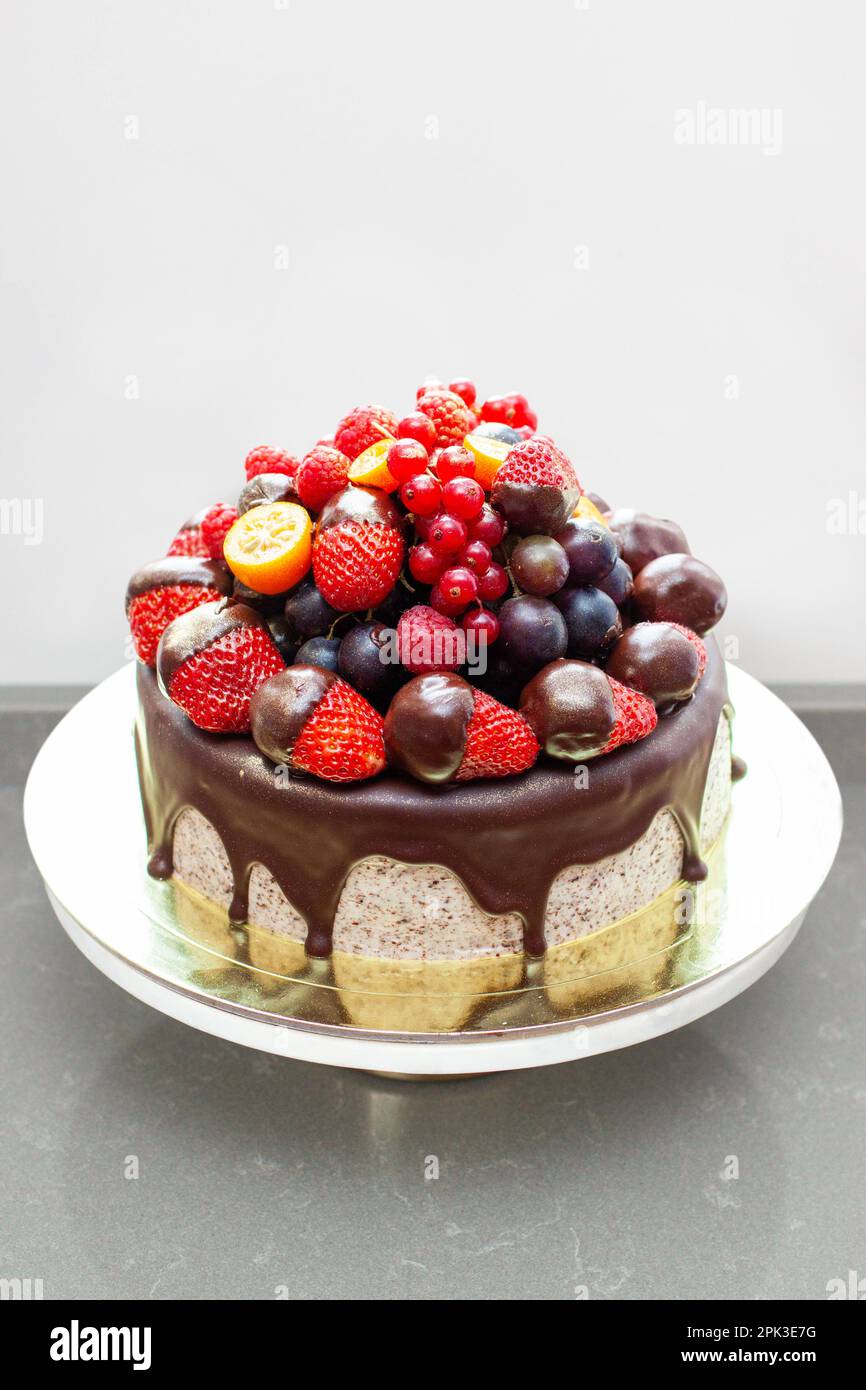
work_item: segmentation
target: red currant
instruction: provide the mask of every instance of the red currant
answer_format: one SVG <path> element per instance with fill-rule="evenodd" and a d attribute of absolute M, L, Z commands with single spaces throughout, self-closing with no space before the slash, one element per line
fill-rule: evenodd
<path fill-rule="evenodd" d="M 505 535 L 506 528 L 504 520 L 500 515 L 489 503 L 485 503 L 480 512 L 468 525 L 468 532 L 471 539 L 482 541 L 492 548 L 499 544 Z"/>
<path fill-rule="evenodd" d="M 496 641 L 500 631 L 500 623 L 495 614 L 488 609 L 480 607 L 473 609 L 466 613 L 462 620 L 461 625 L 464 630 L 476 633 L 480 646 L 487 646 Z"/>
<path fill-rule="evenodd" d="M 444 615 L 451 617 L 458 615 L 466 605 L 459 603 L 455 603 L 447 598 L 437 582 L 431 590 L 429 598 L 430 606 Z"/>
<path fill-rule="evenodd" d="M 415 579 L 422 583 L 433 585 L 438 581 L 447 563 L 444 557 L 438 554 L 428 545 L 423 543 L 410 549 L 408 560 L 410 572 Z"/>
<path fill-rule="evenodd" d="M 437 586 L 443 598 L 450 604 L 459 605 L 460 610 L 465 608 L 477 595 L 477 582 L 475 576 L 468 568 L 457 566 L 444 571 L 440 578 Z"/>
<path fill-rule="evenodd" d="M 467 407 L 471 409 L 476 399 L 477 393 L 476 387 L 474 383 L 467 379 L 456 379 L 450 383 L 449 389 L 463 400 Z"/>
<path fill-rule="evenodd" d="M 468 543 L 460 555 L 461 563 L 477 575 L 484 574 L 489 567 L 492 560 L 492 555 L 490 547 L 482 541 L 475 540 Z"/>
<path fill-rule="evenodd" d="M 397 432 L 398 438 L 412 439 L 423 445 L 429 452 L 435 444 L 436 434 L 435 424 L 423 412 L 411 412 L 398 423 Z"/>
<path fill-rule="evenodd" d="M 403 484 L 427 469 L 429 460 L 427 450 L 423 444 L 412 438 L 403 438 L 397 440 L 390 448 L 387 455 L 387 467 L 393 478 Z"/>
<path fill-rule="evenodd" d="M 400 491 L 400 498 L 407 510 L 418 516 L 432 516 L 439 510 L 441 503 L 441 487 L 439 481 L 428 473 L 422 473 L 414 476 L 402 484 Z"/>
<path fill-rule="evenodd" d="M 484 491 L 480 484 L 470 477 L 454 477 L 445 484 L 442 490 L 442 502 L 445 509 L 452 515 L 464 520 L 470 520 L 479 514 L 484 504 Z"/>
<path fill-rule="evenodd" d="M 492 601 L 502 596 L 510 586 L 506 570 L 496 562 L 492 562 L 483 574 L 477 576 L 477 582 L 478 596 L 487 601 Z"/>
<path fill-rule="evenodd" d="M 457 477 L 474 478 L 476 470 L 476 461 L 472 453 L 461 445 L 451 445 L 441 450 L 436 458 L 435 465 L 437 474 L 443 483 L 447 483 Z"/>
<path fill-rule="evenodd" d="M 431 521 L 428 531 L 427 540 L 431 547 L 437 554 L 448 555 L 455 554 L 463 549 L 467 541 L 467 528 L 463 522 L 447 513 L 442 513 Z"/>

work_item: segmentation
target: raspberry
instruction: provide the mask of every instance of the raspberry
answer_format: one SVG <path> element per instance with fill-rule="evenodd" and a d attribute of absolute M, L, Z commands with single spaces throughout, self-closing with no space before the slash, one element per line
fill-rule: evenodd
<path fill-rule="evenodd" d="M 210 551 L 202 535 L 202 530 L 200 525 L 186 527 L 178 532 L 165 554 L 169 556 L 180 556 L 210 558 Z"/>
<path fill-rule="evenodd" d="M 471 426 L 470 413 L 463 400 L 453 392 L 444 389 L 430 388 L 418 400 L 418 409 L 432 421 L 435 427 L 437 445 L 446 446 L 455 443 L 462 443 Z"/>
<path fill-rule="evenodd" d="M 252 450 L 248 455 L 245 461 L 245 474 L 247 482 L 254 477 L 264 473 L 281 473 L 293 478 L 299 465 L 299 461 L 295 456 L 278 449 L 263 445 Z"/>
<path fill-rule="evenodd" d="M 223 559 L 223 543 L 228 532 L 237 519 L 238 513 L 236 508 L 220 503 L 211 508 L 202 519 L 201 526 L 201 535 L 202 541 L 207 548 L 207 555 L 213 559 Z"/>
<path fill-rule="evenodd" d="M 286 668 L 266 626 L 251 626 L 241 625 L 234 627 L 181 664 L 167 686 L 168 698 L 181 707 L 195 725 L 210 732 L 241 733 L 249 730 L 249 706 L 252 695 L 269 677 Z"/>
<path fill-rule="evenodd" d="M 351 461 L 366 449 L 383 438 L 396 437 L 398 425 L 397 417 L 393 413 L 382 407 L 371 405 L 356 408 L 340 421 L 335 432 L 334 446 Z"/>
<path fill-rule="evenodd" d="M 350 459 L 331 445 L 316 445 L 301 461 L 295 479 L 295 487 L 299 498 L 309 510 L 318 511 L 330 497 L 347 486 Z"/>
<path fill-rule="evenodd" d="M 455 780 L 462 781 L 478 778 L 510 776 L 524 771 L 534 764 L 540 750 L 536 739 L 525 719 L 515 710 L 502 704 L 477 688 L 474 692 L 474 710 L 467 729 L 463 758 L 455 775 Z"/>
<path fill-rule="evenodd" d="M 396 647 L 401 664 L 409 671 L 418 674 L 457 670 L 463 658 L 462 642 L 454 622 L 448 617 L 427 605 L 417 605 L 402 613 L 397 626 Z"/>
<path fill-rule="evenodd" d="M 405 546 L 399 530 L 380 522 L 348 521 L 318 532 L 313 549 L 313 573 L 318 590 L 329 604 L 343 612 L 363 610 L 377 606 L 393 589 L 402 568 Z"/>
<path fill-rule="evenodd" d="M 616 722 L 607 743 L 599 752 L 608 753 L 622 745 L 635 742 L 647 736 L 657 726 L 658 718 L 654 703 L 645 695 L 623 685 L 612 677 L 608 677 L 616 712 Z"/>

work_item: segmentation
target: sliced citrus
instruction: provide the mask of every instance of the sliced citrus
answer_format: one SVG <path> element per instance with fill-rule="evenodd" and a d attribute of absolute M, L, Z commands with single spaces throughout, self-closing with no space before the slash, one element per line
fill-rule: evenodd
<path fill-rule="evenodd" d="M 604 515 L 584 492 L 580 498 L 577 505 L 572 514 L 575 517 L 580 517 L 597 521 L 602 525 L 607 527 L 607 522 Z"/>
<path fill-rule="evenodd" d="M 366 449 L 351 463 L 348 474 L 349 481 L 354 484 L 376 488 L 387 493 L 395 491 L 400 485 L 399 481 L 393 477 L 387 466 L 387 458 L 390 448 L 396 441 L 389 437 L 377 441 Z"/>
<path fill-rule="evenodd" d="M 278 501 L 252 508 L 239 517 L 227 533 L 224 543 L 224 557 L 233 573 L 242 583 L 259 593 L 270 595 L 280 593 L 294 586 L 310 568 L 312 523 L 307 510 L 294 502 Z"/>
<path fill-rule="evenodd" d="M 470 432 L 464 439 L 464 445 L 472 454 L 476 461 L 475 479 L 487 490 L 491 488 L 495 477 L 510 451 L 515 446 L 505 441 Z"/>

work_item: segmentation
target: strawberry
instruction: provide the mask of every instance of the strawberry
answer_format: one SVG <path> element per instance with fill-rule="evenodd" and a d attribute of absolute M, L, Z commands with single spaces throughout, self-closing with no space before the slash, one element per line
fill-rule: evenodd
<path fill-rule="evenodd" d="M 508 776 L 525 771 L 534 764 L 539 752 L 539 745 L 529 726 L 519 713 L 476 688 L 474 694 L 474 710 L 467 729 L 464 755 L 455 775 L 455 780 L 464 781 L 476 778 Z"/>
<path fill-rule="evenodd" d="M 420 780 L 434 784 L 480 778 L 509 776 L 526 770 L 534 764 L 540 747 L 526 721 L 519 713 L 473 687 L 467 681 L 449 671 L 419 675 L 402 687 L 392 700 L 384 724 L 385 745 L 390 762 Z"/>
<path fill-rule="evenodd" d="M 159 641 L 166 627 L 177 617 L 203 604 L 217 600 L 231 592 L 232 578 L 225 565 L 202 557 L 175 555 L 146 565 L 132 576 L 126 593 L 126 612 L 138 660 L 148 665 L 154 665 Z"/>
<path fill-rule="evenodd" d="M 353 687 L 332 672 L 313 665 L 301 663 L 289 667 L 261 685 L 251 701 L 250 716 L 253 737 L 262 754 L 274 761 L 329 781 L 344 782 L 367 779 L 382 771 L 386 763 L 382 717 Z"/>
<path fill-rule="evenodd" d="M 201 535 L 202 541 L 208 548 L 208 556 L 213 559 L 223 559 L 223 543 L 226 535 L 237 519 L 238 513 L 236 508 L 220 502 L 208 510 L 201 522 Z"/>
<path fill-rule="evenodd" d="M 481 419 L 486 422 L 505 424 L 515 429 L 529 428 L 533 431 L 537 425 L 537 417 L 530 407 L 526 397 L 517 393 L 490 398 L 482 403 L 480 410 Z"/>
<path fill-rule="evenodd" d="M 326 601 L 340 611 L 349 612 L 376 607 L 391 592 L 400 574 L 405 552 L 402 517 L 395 505 L 384 493 L 361 487 L 348 487 L 328 500 L 320 514 L 313 549 L 313 573 L 317 587 Z"/>
<path fill-rule="evenodd" d="M 293 455 L 281 450 L 263 445 L 255 448 L 249 453 L 245 461 L 245 474 L 247 482 L 262 473 L 281 473 L 293 478 L 299 466 L 299 460 Z"/>
<path fill-rule="evenodd" d="M 197 727 L 216 733 L 242 733 L 248 731 L 250 700 L 260 684 L 286 667 L 265 621 L 259 613 L 244 605 L 213 602 L 182 615 L 169 624 L 162 636 L 157 655 L 157 675 L 162 692 L 183 710 Z"/>
<path fill-rule="evenodd" d="M 544 436 L 534 436 L 514 445 L 496 474 L 492 484 L 491 501 L 505 516 L 511 526 L 523 534 L 554 534 L 561 529 L 573 511 L 581 492 L 581 488 L 570 461 L 552 440 Z"/>
<path fill-rule="evenodd" d="M 302 460 L 295 478 L 295 490 L 302 503 L 311 511 L 319 511 L 328 499 L 347 486 L 350 459 L 334 447 L 320 444 L 315 446 Z"/>
<path fill-rule="evenodd" d="M 654 702 L 645 695 L 622 684 L 608 675 L 616 713 L 616 722 L 607 742 L 599 752 L 603 754 L 610 752 L 622 745 L 636 742 L 650 734 L 656 727 L 658 718 Z"/>
<path fill-rule="evenodd" d="M 465 659 L 465 640 L 451 619 L 427 605 L 417 605 L 404 611 L 398 622 L 396 632 L 396 648 L 401 664 L 415 674 L 457 669 Z"/>
<path fill-rule="evenodd" d="M 166 553 L 170 556 L 197 556 L 203 558 L 210 558 L 207 545 L 202 536 L 201 528 L 202 522 L 209 509 L 205 508 L 199 511 L 187 520 L 174 538 Z"/>
<path fill-rule="evenodd" d="M 382 407 L 371 405 L 356 408 L 340 421 L 335 431 L 334 446 L 351 461 L 366 449 L 383 438 L 396 437 L 398 422 L 397 418 L 393 413 Z"/>
<path fill-rule="evenodd" d="M 707 666 L 708 656 L 706 646 L 698 635 L 691 629 L 679 623 L 672 623 L 668 624 L 681 633 L 691 644 L 697 653 L 699 666 L 698 679 L 702 678 Z"/>
<path fill-rule="evenodd" d="M 431 420 L 436 430 L 436 443 L 441 446 L 462 442 L 471 429 L 471 413 L 462 399 L 455 393 L 443 388 L 431 387 L 418 398 L 417 408 Z"/>

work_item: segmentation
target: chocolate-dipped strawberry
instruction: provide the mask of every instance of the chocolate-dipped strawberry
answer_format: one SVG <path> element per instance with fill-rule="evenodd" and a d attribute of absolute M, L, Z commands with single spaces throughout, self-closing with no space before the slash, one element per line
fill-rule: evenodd
<path fill-rule="evenodd" d="M 652 703 L 644 696 L 625 687 L 597 667 L 582 661 L 560 659 L 541 670 L 525 688 L 521 695 L 520 710 L 545 752 L 552 757 L 574 761 L 584 761 L 645 737 L 656 727 L 657 715 Z"/>
<path fill-rule="evenodd" d="M 526 771 L 536 760 L 540 748 L 529 726 L 518 712 L 507 707 L 451 672 L 416 676 L 394 696 L 385 719 L 384 736 L 389 762 L 418 779 L 433 784 L 482 778 L 503 777 Z"/>
<path fill-rule="evenodd" d="M 262 473 L 253 476 L 243 487 L 238 497 L 237 512 L 241 516 L 253 507 L 280 501 L 298 501 L 293 479 L 282 473 Z"/>
<path fill-rule="evenodd" d="M 405 553 L 405 519 L 394 503 L 383 493 L 372 489 L 351 486 L 338 493 L 325 503 L 319 516 L 313 550 L 313 572 L 317 586 L 328 603 L 338 610 L 348 612 L 377 607 L 392 590 L 399 576 Z"/>
<path fill-rule="evenodd" d="M 693 694 L 706 668 L 707 654 L 704 644 L 695 633 L 680 625 L 668 622 L 641 622 L 627 630 L 613 648 L 606 664 L 607 674 L 627 686 L 643 693 L 659 708 L 683 701 Z"/>
<path fill-rule="evenodd" d="M 251 700 L 250 715 L 252 735 L 261 752 L 272 761 L 329 781 L 346 782 L 368 779 L 383 770 L 386 761 L 381 716 L 359 693 L 332 671 L 300 662 L 286 669 L 261 685 Z"/>
<path fill-rule="evenodd" d="M 251 697 L 261 684 L 286 667 L 263 615 L 242 604 L 219 601 L 204 604 L 176 618 L 166 627 L 159 644 L 156 661 L 158 683 L 163 693 L 183 710 L 197 727 L 215 733 L 241 733 L 249 730 L 249 709 Z"/>
<path fill-rule="evenodd" d="M 553 534 L 560 531 L 573 511 L 580 495 L 580 486 L 570 461 L 552 440 L 542 436 L 534 436 L 514 446 L 495 476 L 491 494 L 491 502 L 505 517 L 512 529 L 521 534 Z"/>
<path fill-rule="evenodd" d="M 632 599 L 634 611 L 638 617 L 647 620 L 679 623 L 701 636 L 717 624 L 723 615 L 727 604 L 727 593 L 723 582 L 716 572 L 707 565 L 686 553 L 674 553 L 658 557 L 648 563 L 636 577 Z"/>
<path fill-rule="evenodd" d="M 684 532 L 675 522 L 632 509 L 621 508 L 613 511 L 608 519 L 608 525 L 619 541 L 622 557 L 635 576 L 650 562 L 660 556 L 671 553 L 689 553 L 690 548 Z"/>
<path fill-rule="evenodd" d="M 127 587 L 125 606 L 136 654 L 143 663 L 154 666 L 159 641 L 168 624 L 180 615 L 201 605 L 218 600 L 232 591 L 232 575 L 223 563 L 198 556 L 176 555 L 151 562 L 140 569 L 132 576 Z"/>

